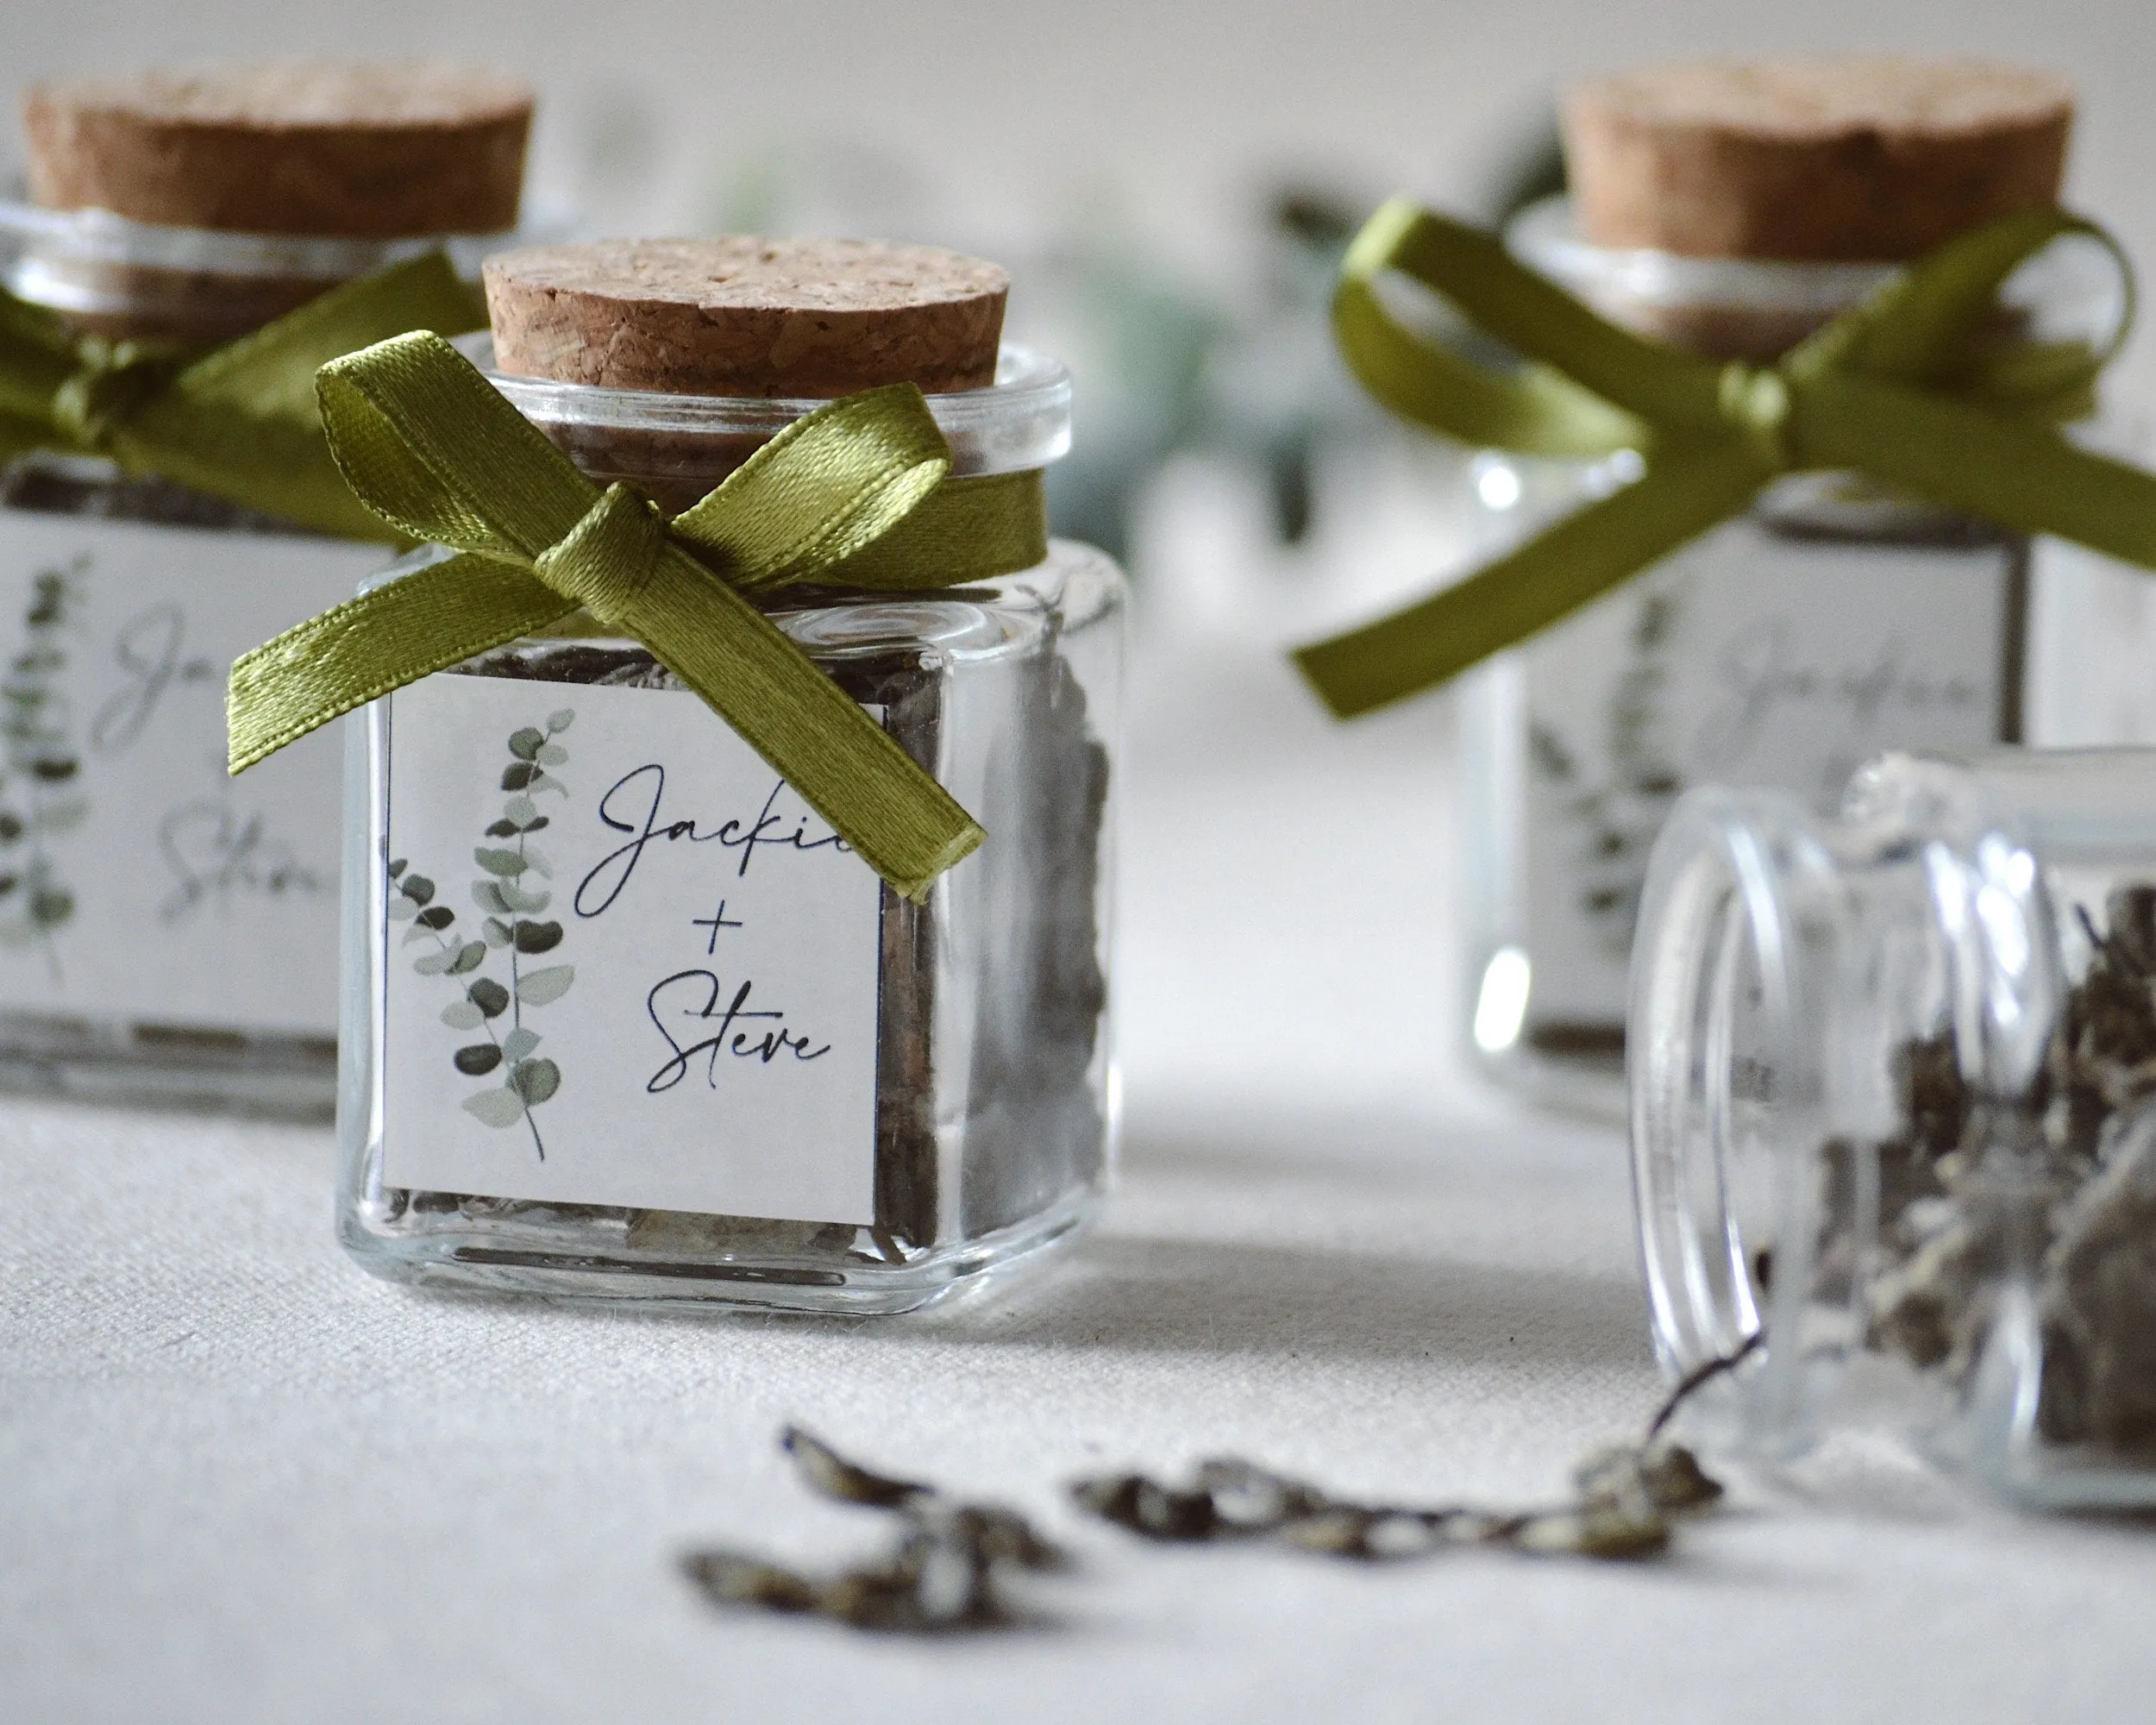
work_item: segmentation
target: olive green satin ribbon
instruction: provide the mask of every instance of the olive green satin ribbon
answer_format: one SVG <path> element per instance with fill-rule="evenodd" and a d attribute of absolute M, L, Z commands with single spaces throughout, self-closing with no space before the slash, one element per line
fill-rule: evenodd
<path fill-rule="evenodd" d="M 230 766 L 235 773 L 342 712 L 583 610 L 605 628 L 641 641 L 749 743 L 893 888 L 917 900 L 986 835 L 933 778 L 743 596 L 794 582 L 899 589 L 938 588 L 1033 566 L 1047 553 L 1039 472 L 950 480 L 950 454 L 919 390 L 908 384 L 875 389 L 830 404 L 794 422 L 694 506 L 670 521 L 632 486 L 599 490 L 441 338 L 421 331 L 324 366 L 319 380 L 323 418 L 335 456 L 360 499 L 398 531 L 461 553 L 360 595 L 241 657 L 232 668 L 229 701 Z"/>
<path fill-rule="evenodd" d="M 39 448 L 107 456 L 131 473 L 158 475 L 271 517 L 342 536 L 383 541 L 392 534 L 354 498 L 330 457 L 319 418 L 313 378 L 321 364 L 392 335 L 421 327 L 459 333 L 484 324 L 484 304 L 440 253 L 435 253 L 332 288 L 260 329 L 205 353 L 189 354 L 175 345 L 78 336 L 54 313 L 0 292 L 0 460 Z"/>
<path fill-rule="evenodd" d="M 1643 475 L 1445 591 L 1376 623 L 1299 650 L 1298 665 L 1336 715 L 1352 716 L 1430 687 L 1550 624 L 1738 512 L 1777 476 L 1811 470 L 1856 472 L 1901 492 L 2016 530 L 2068 537 L 2126 561 L 2156 568 L 2156 476 L 2078 448 L 2054 428 L 2092 403 L 2095 379 L 2126 333 L 2099 352 L 2080 343 L 1996 340 L 1996 291 L 2015 267 L 2060 235 L 2085 235 L 2125 259 L 2094 223 L 2052 210 L 2010 216 L 1952 241 L 1770 366 L 1717 362 L 1631 335 L 1513 259 L 1491 235 L 1395 199 L 1373 216 L 1348 253 L 1332 308 L 1337 342 L 1350 367 L 1373 397 L 1404 417 L 1472 443 L 1540 455 L 1595 457 L 1629 448 L 1642 456 Z M 1374 289 L 1384 272 L 1395 270 L 1438 292 L 1480 330 L 1527 362 L 1502 372 L 1396 323 Z"/>

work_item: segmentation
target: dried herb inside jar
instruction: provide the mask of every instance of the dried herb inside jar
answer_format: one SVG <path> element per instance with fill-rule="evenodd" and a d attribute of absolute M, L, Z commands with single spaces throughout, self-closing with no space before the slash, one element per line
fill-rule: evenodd
<path fill-rule="evenodd" d="M 1977 1095 L 1961 1075 L 1950 1037 L 1908 1043 L 1897 1056 L 1905 1131 L 1878 1148 L 1882 1266 L 1869 1283 L 1867 1344 L 1963 1387 L 1972 1378 L 2007 1289 L 2028 1286 L 2041 1327 L 2041 1376 L 2036 1427 L 2047 1441 L 2156 1456 L 2156 885 L 2134 883 L 2109 893 L 2103 931 L 2083 909 L 2077 912 L 2091 953 L 2085 972 L 2068 991 L 2042 1074 L 2028 1096 L 2005 1105 Z"/>

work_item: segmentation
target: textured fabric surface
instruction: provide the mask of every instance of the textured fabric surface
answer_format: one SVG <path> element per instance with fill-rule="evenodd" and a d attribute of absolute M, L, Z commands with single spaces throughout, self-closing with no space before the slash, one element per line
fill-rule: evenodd
<path fill-rule="evenodd" d="M 1376 1570 L 1276 1552 L 1148 1549 L 1062 1508 L 1062 1481 L 1113 1465 L 1173 1471 L 1210 1452 L 1237 1451 L 1352 1492 L 1529 1503 L 1556 1495 L 1581 1450 L 1632 1432 L 1655 1402 L 1617 1135 L 1512 1113 L 1449 1066 L 1447 727 L 1442 702 L 1331 732 L 1278 669 L 1255 657 L 1140 682 L 1121 966 L 1131 1120 L 1125 1181 L 1104 1226 L 1041 1276 L 906 1319 L 843 1322 L 627 1315 L 413 1293 L 372 1281 L 342 1259 L 329 1233 L 329 1135 L 13 1103 L 0 1116 L 0 1716 L 18 1721 L 814 1719 L 1908 1721 L 2140 1718 L 2156 1679 L 2156 1533 L 2135 1522 L 2038 1521 L 1970 1503 L 1923 1477 L 1863 1457 L 1807 1496 L 1754 1488 L 1667 1562 L 1635 1568 L 1476 1554 Z M 1034 1596 L 1054 1627 L 933 1646 L 713 1612 L 677 1578 L 675 1554 L 701 1540 L 835 1565 L 881 1539 L 876 1518 L 811 1501 L 774 1446 L 790 1418 L 872 1460 L 1035 1510 L 1083 1559 Z"/>

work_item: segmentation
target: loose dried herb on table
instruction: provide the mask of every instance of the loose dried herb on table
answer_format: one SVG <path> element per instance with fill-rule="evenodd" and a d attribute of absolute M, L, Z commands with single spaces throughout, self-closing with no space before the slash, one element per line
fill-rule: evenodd
<path fill-rule="evenodd" d="M 1573 1502 L 1527 1513 L 1357 1504 L 1246 1462 L 1227 1459 L 1203 1463 L 1190 1488 L 1171 1488 L 1135 1473 L 1078 1481 L 1069 1490 L 1081 1509 L 1153 1540 L 1181 1543 L 1269 1540 L 1309 1552 L 1367 1560 L 1426 1557 L 1445 1548 L 1493 1547 L 1528 1554 L 1632 1560 L 1663 1553 L 1680 1518 L 1713 1508 L 1724 1493 L 1689 1450 L 1660 1436 L 1670 1416 L 1710 1373 L 1696 1374 L 1677 1388 L 1639 1442 L 1590 1455 L 1575 1471 Z M 1069 1557 L 1014 1510 L 951 1498 L 930 1484 L 878 1474 L 844 1458 L 799 1427 L 787 1427 L 780 1440 L 807 1486 L 826 1498 L 891 1514 L 899 1524 L 891 1547 L 868 1562 L 822 1579 L 762 1559 L 722 1548 L 695 1551 L 680 1559 L 683 1574 L 716 1604 L 786 1614 L 820 1615 L 859 1629 L 921 1635 L 1006 1628 L 1034 1620 L 1012 1604 L 1008 1584 L 1019 1575 L 1068 1570 Z"/>
<path fill-rule="evenodd" d="M 893 1546 L 879 1559 L 821 1581 L 767 1561 L 723 1550 L 699 1550 L 681 1559 L 683 1572 L 714 1602 L 785 1613 L 820 1615 L 857 1628 L 891 1633 L 931 1634 L 1006 1627 L 1024 1620 L 1008 1598 L 1006 1584 L 1013 1572 L 1053 1571 L 1067 1566 L 1066 1554 L 1037 1533 L 1025 1517 L 1001 1507 L 959 1502 L 924 1484 L 881 1476 L 849 1461 L 799 1427 L 787 1427 L 780 1440 L 807 1485 L 826 1498 L 892 1513 L 900 1524 Z"/>

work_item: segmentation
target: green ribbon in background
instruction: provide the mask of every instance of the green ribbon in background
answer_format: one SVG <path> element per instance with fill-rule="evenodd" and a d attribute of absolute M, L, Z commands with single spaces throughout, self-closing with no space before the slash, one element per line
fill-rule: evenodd
<path fill-rule="evenodd" d="M 458 333 L 483 326 L 486 313 L 476 291 L 459 279 L 444 254 L 435 253 L 329 289 L 273 323 L 203 354 L 166 344 L 76 335 L 59 315 L 0 292 L 0 461 L 37 448 L 106 456 L 133 474 L 154 474 L 270 517 L 340 536 L 386 541 L 395 536 L 352 495 L 330 456 L 319 417 L 313 379 L 320 365 L 392 335 L 423 327 Z"/>
<path fill-rule="evenodd" d="M 1038 471 L 952 480 L 950 452 L 919 390 L 908 384 L 874 389 L 829 404 L 794 422 L 696 505 L 671 521 L 630 485 L 599 489 L 442 338 L 423 331 L 388 341 L 323 367 L 318 381 L 323 420 L 335 457 L 360 499 L 397 532 L 461 554 L 364 593 L 242 656 L 232 668 L 229 699 L 229 758 L 235 774 L 342 712 L 583 611 L 605 628 L 642 642 L 758 752 L 895 889 L 914 900 L 983 840 L 983 831 L 888 734 L 745 597 L 802 581 L 902 591 L 943 587 L 1033 567 L 1046 555 L 1045 511 Z"/>
<path fill-rule="evenodd" d="M 1426 689 L 1543 629 L 1741 511 L 1774 479 L 1803 471 L 1853 471 L 1911 497 L 2024 533 L 2067 537 L 2119 560 L 2156 568 L 2156 476 L 2076 448 L 2055 428 L 2090 410 L 2096 376 L 2125 337 L 2124 320 L 2109 345 L 1996 340 L 1996 290 L 2017 266 L 2060 235 L 2086 235 L 2126 260 L 2101 228 L 2054 210 L 2011 216 L 1952 240 L 1770 366 L 1718 362 L 1632 335 L 1514 259 L 1494 236 L 1396 199 L 1378 210 L 1349 250 L 1333 303 L 1334 333 L 1344 359 L 1372 397 L 1407 419 L 1470 443 L 1538 455 L 1592 458 L 1632 448 L 1643 459 L 1643 474 L 1446 590 L 1371 624 L 1299 650 L 1296 662 L 1336 716 L 1353 716 Z M 1387 270 L 1421 282 L 1526 364 L 1500 372 L 1396 322 L 1374 288 Z"/>

